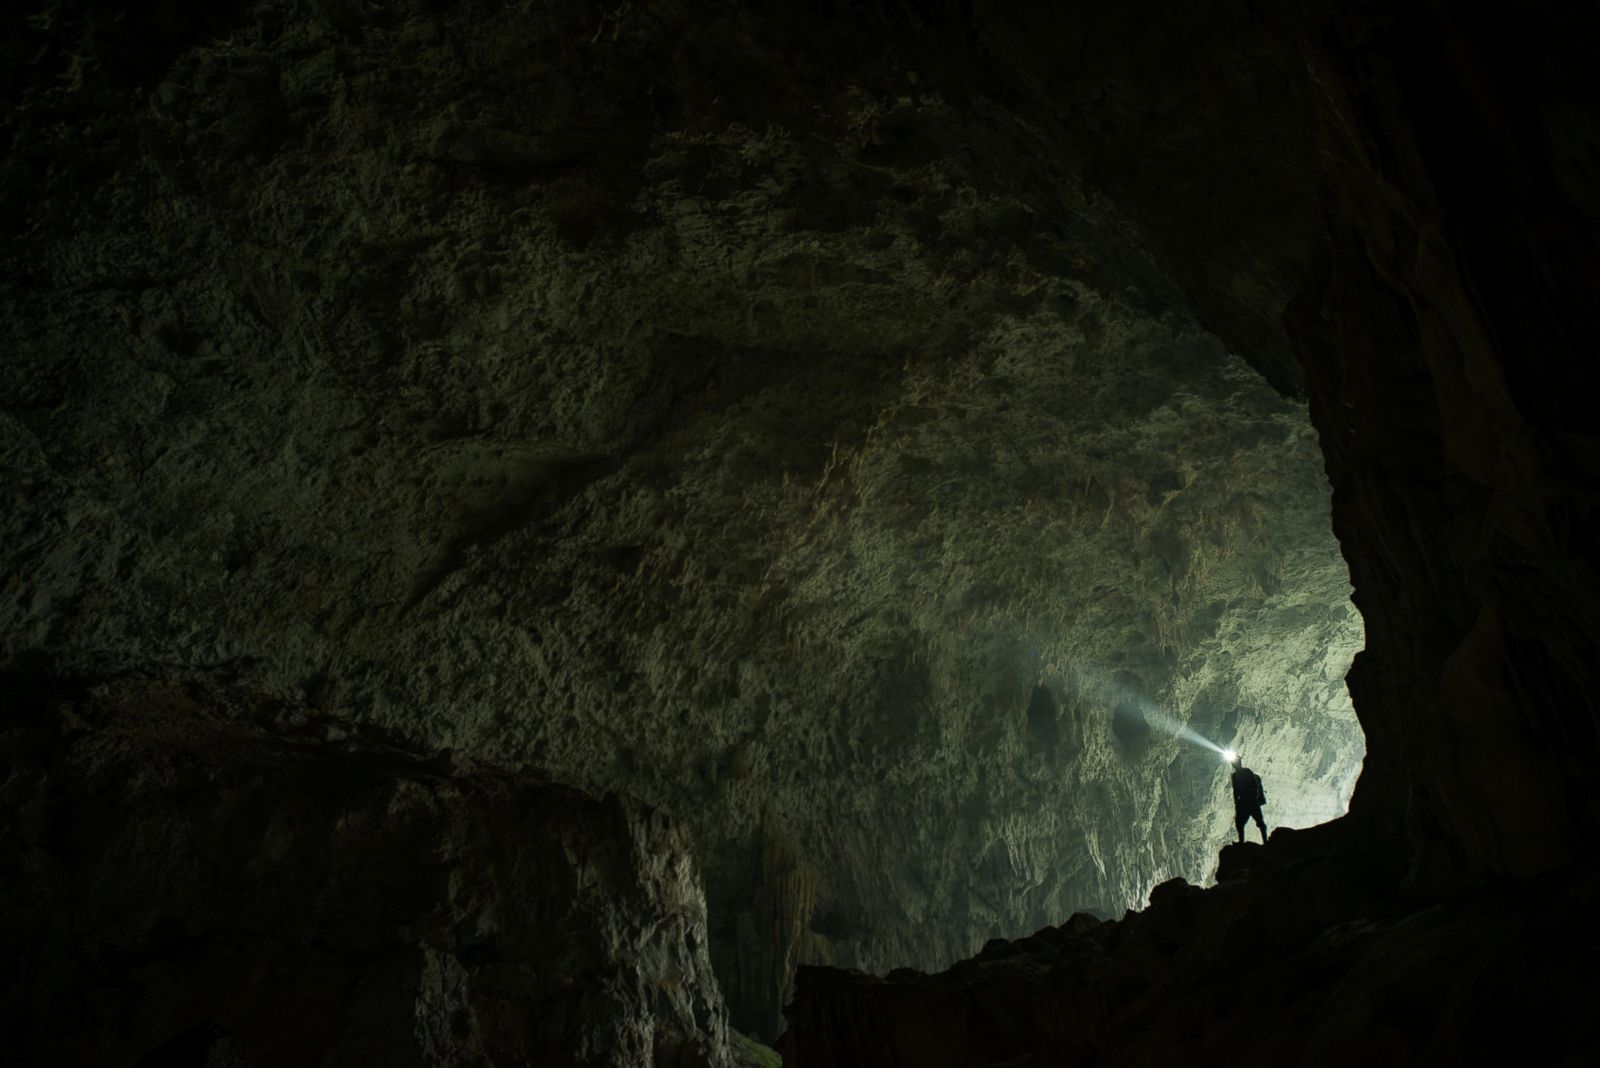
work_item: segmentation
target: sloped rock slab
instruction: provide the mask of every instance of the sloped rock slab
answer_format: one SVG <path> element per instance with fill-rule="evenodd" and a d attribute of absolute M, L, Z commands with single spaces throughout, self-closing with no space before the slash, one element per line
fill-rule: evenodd
<path fill-rule="evenodd" d="M 217 697 L 153 683 L 121 683 L 88 693 L 24 692 L 2 735 L 9 765 L 0 830 L 4 894 L 0 932 L 11 965 L 1 1007 L 13 1063 L 299 1065 L 726 1065 L 726 1014 L 707 960 L 702 889 L 685 833 L 664 818 L 611 795 L 602 800 L 530 776 L 462 766 L 447 756 L 426 761 L 357 739 L 332 740 L 302 715 L 279 716 L 275 730 Z"/>

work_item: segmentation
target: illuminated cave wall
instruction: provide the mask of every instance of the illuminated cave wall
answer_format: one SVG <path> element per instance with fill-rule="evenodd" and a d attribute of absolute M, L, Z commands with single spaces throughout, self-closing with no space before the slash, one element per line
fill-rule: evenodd
<path fill-rule="evenodd" d="M 1343 810 L 1364 749 L 1341 679 L 1363 636 L 1329 520 L 1328 490 L 1307 413 L 1203 327 L 1243 313 L 1189 305 L 1190 280 L 1148 249 L 1139 217 L 1048 161 L 1024 117 L 819 31 L 810 48 L 841 47 L 836 68 L 810 68 L 728 13 L 686 25 L 640 12 L 599 24 L 583 5 L 514 12 L 393 5 L 358 17 L 292 19 L 265 2 L 161 56 L 133 96 L 94 79 L 47 83 L 6 181 L 34 188 L 4 269 L 5 652 L 43 651 L 62 673 L 152 672 L 222 678 L 309 708 L 583 786 L 633 793 L 691 826 L 706 875 L 715 961 L 740 1025 L 771 1027 L 795 962 L 935 966 L 1084 908 L 1117 913 L 1171 874 L 1205 880 L 1232 829 L 1219 762 L 1128 711 L 1142 702 L 1244 752 L 1266 781 L 1274 823 L 1305 824 Z M 88 114 L 83 130 L 51 125 L 51 114 Z M 768 66 L 808 88 L 796 99 Z"/>

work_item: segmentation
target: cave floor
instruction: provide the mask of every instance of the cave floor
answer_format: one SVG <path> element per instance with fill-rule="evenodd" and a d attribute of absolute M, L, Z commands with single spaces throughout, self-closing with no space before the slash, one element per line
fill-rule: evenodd
<path fill-rule="evenodd" d="M 1002 1065 L 1017 1068 L 1075 1063 L 1126 1065 L 1190 1063 L 1319 1064 L 1511 1063 L 1588 1064 L 1600 1061 L 1600 1031 L 1592 1010 L 1599 992 L 1590 947 L 1600 943 L 1600 869 L 1593 867 L 1491 886 L 1447 900 L 1419 900 L 1397 891 L 1396 871 L 1376 854 L 1352 848 L 1361 832 L 1338 821 L 1309 831 L 1277 831 L 1266 848 L 1252 843 L 1224 847 L 1217 886 L 1203 890 L 1176 879 L 1157 888 L 1147 909 L 1110 923 L 1082 914 L 1017 941 L 993 940 L 979 955 L 935 976 L 904 969 L 879 977 L 825 968 L 802 968 L 781 1049 L 788 1065 Z"/>

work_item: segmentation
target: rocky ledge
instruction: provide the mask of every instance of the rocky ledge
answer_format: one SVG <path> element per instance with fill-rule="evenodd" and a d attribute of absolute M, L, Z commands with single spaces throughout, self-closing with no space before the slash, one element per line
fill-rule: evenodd
<path fill-rule="evenodd" d="M 15 1041 L 9 1063 L 131 1065 L 723 1065 L 729 1063 L 726 1010 L 707 961 L 704 893 L 685 832 L 659 815 L 612 795 L 600 800 L 528 775 L 470 766 L 448 754 L 424 760 L 288 708 L 265 707 L 210 688 L 134 679 L 74 691 L 7 680 L 15 701 L 0 738 L 10 770 L 0 811 L 0 938 L 11 964 L 0 998 L 0 1022 Z"/>
<path fill-rule="evenodd" d="M 1600 1030 L 1592 1010 L 1600 991 L 1589 957 L 1600 933 L 1595 917 L 1600 877 L 1593 869 L 1500 886 L 1469 897 L 1426 903 L 1396 895 L 1397 871 L 1359 844 L 1363 833 L 1343 821 L 1311 830 L 1276 832 L 1268 845 L 1230 845 L 1223 850 L 1218 886 L 1203 891 L 1177 878 L 1156 888 L 1148 910 L 1103 923 L 1084 913 L 1018 941 L 994 940 L 977 956 L 934 976 L 903 969 L 882 977 L 830 968 L 801 967 L 782 1050 L 787 1068 L 842 1065 L 1039 1067 L 1055 1065 L 1593 1063 L 1600 1057 Z"/>

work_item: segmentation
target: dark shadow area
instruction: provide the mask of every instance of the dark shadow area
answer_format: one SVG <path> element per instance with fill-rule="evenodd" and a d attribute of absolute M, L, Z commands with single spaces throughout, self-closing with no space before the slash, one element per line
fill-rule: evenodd
<path fill-rule="evenodd" d="M 1060 737 L 1060 722 L 1061 710 L 1055 697 L 1047 686 L 1040 684 L 1033 689 L 1026 712 L 1028 730 L 1035 747 L 1040 751 L 1049 752 L 1055 749 Z"/>

